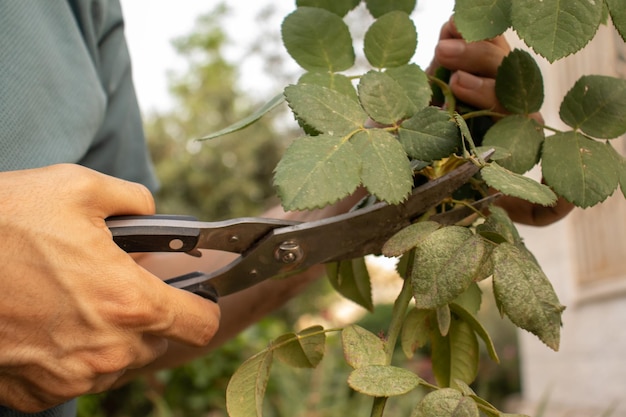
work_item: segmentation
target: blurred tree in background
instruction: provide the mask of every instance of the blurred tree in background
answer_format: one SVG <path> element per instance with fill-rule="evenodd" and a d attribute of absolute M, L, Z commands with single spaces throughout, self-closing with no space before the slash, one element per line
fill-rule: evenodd
<path fill-rule="evenodd" d="M 228 10 L 222 5 L 197 20 L 196 26 L 191 34 L 174 42 L 177 51 L 189 64 L 189 70 L 184 74 L 174 76 L 171 80 L 171 93 L 175 101 L 174 110 L 161 114 L 146 115 L 145 129 L 152 155 L 161 184 L 161 189 L 157 197 L 158 211 L 162 213 L 172 213 L 193 215 L 203 220 L 213 220 L 258 214 L 274 200 L 269 201 L 275 194 L 272 184 L 272 173 L 286 145 L 274 128 L 272 114 L 244 130 L 216 140 L 199 143 L 195 139 L 234 123 L 253 111 L 259 104 L 252 101 L 250 97 L 236 88 L 237 66 L 223 59 L 223 48 L 228 41 L 219 23 Z"/>

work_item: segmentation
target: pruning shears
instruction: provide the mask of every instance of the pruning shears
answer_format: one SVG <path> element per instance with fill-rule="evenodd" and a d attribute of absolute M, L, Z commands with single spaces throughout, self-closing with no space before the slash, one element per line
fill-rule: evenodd
<path fill-rule="evenodd" d="M 240 254 L 235 260 L 220 269 L 210 272 L 193 272 L 164 281 L 174 287 L 190 291 L 214 301 L 221 297 L 246 289 L 269 278 L 303 270 L 313 265 L 356 258 L 371 254 L 380 254 L 384 243 L 393 235 L 441 203 L 479 171 L 479 167 L 471 162 L 466 162 L 448 173 L 415 188 L 406 201 L 396 206 L 382 202 L 316 221 L 300 222 L 263 218 L 240 218 L 215 222 L 202 222 L 186 216 L 122 216 L 107 219 L 107 225 L 112 233 L 113 239 L 125 252 L 182 252 L 198 256 L 201 249 L 219 250 Z M 428 218 L 443 224 L 454 224 L 491 203 L 495 197 L 491 196 L 475 202 L 469 207 L 465 206 L 432 215 Z"/>

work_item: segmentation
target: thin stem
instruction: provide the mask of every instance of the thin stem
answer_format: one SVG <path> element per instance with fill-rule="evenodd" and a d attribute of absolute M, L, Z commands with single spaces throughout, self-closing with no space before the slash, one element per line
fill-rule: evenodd
<path fill-rule="evenodd" d="M 450 88 L 448 84 L 442 80 L 436 77 L 432 76 L 428 76 L 429 81 L 435 83 L 441 90 L 443 94 L 445 99 L 445 103 L 447 104 L 448 110 L 451 116 L 453 115 L 456 108 L 456 99 Z"/>
<path fill-rule="evenodd" d="M 390 365 L 392 361 L 395 346 L 401 331 L 402 326 L 412 295 L 410 279 L 411 272 L 413 268 L 414 251 L 412 250 L 404 256 L 409 256 L 402 289 L 394 304 L 390 325 L 385 344 L 386 358 L 386 365 Z M 382 417 L 386 403 L 388 397 L 375 397 L 372 407 L 371 417 Z"/>
<path fill-rule="evenodd" d="M 391 364 L 396 343 L 401 331 L 404 320 L 412 295 L 410 279 L 408 278 L 412 269 L 413 257 L 413 252 L 409 252 L 410 257 L 409 264 L 407 268 L 407 277 L 404 277 L 403 287 L 399 295 L 394 304 L 391 321 L 385 344 L 385 346 L 387 357 L 387 365 Z"/>
<path fill-rule="evenodd" d="M 372 409 L 370 416 L 373 417 L 382 417 L 384 412 L 384 410 L 387 400 L 388 397 L 375 397 L 373 402 Z"/>

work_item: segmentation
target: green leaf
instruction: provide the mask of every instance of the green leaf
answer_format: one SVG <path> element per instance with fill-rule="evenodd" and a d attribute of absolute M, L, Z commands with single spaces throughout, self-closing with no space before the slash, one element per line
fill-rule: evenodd
<path fill-rule="evenodd" d="M 464 227 L 456 226 L 449 226 L 430 233 L 419 244 L 416 249 L 415 267 L 410 278 L 412 283 L 416 307 L 424 309 L 435 309 L 452 301 L 467 289 L 472 282 L 481 265 L 486 249 L 483 240 Z"/>
<path fill-rule="evenodd" d="M 504 58 L 498 70 L 496 77 L 496 95 L 501 104 L 509 111 L 513 113 L 526 114 L 534 113 L 539 111 L 542 105 L 544 98 L 544 91 L 542 74 L 536 62 L 528 52 L 519 49 L 515 49 Z"/>
<path fill-rule="evenodd" d="M 417 45 L 417 32 L 414 23 L 406 12 L 400 11 L 391 11 L 378 18 L 368 29 L 364 38 L 364 53 L 369 63 L 376 68 L 383 68 L 396 67 L 407 64 L 414 55 Z"/>
<path fill-rule="evenodd" d="M 377 397 L 388 397 L 402 395 L 418 387 L 423 380 L 412 372 L 402 368 L 391 366 L 372 365 L 355 369 L 348 377 L 348 385 L 356 391 L 366 395 Z"/>
<path fill-rule="evenodd" d="M 385 343 L 382 339 L 362 327 L 355 325 L 351 325 L 343 329 L 342 334 L 342 340 L 344 356 L 347 362 L 352 368 L 356 369 L 367 366 L 374 365 L 384 365 L 386 361 Z"/>
<path fill-rule="evenodd" d="M 361 163 L 359 155 L 355 152 L 351 143 L 340 138 L 327 135 L 322 135 L 314 137 L 302 137 L 295 140 L 287 150 L 275 170 L 274 183 L 284 208 L 288 210 L 296 210 L 311 209 L 333 203 L 353 192 L 360 183 L 360 177 Z"/>
<path fill-rule="evenodd" d="M 303 68 L 310 71 L 319 70 L 326 70 L 332 72 L 338 72 L 348 69 L 354 65 L 355 57 L 352 39 L 348 27 L 340 16 L 327 10 L 315 7 L 299 7 L 284 19 L 281 28 L 283 42 L 290 56 Z"/>
<path fill-rule="evenodd" d="M 360 105 L 348 96 L 339 92 L 314 84 L 298 84 L 285 87 L 285 95 L 290 107 L 296 116 L 318 131 L 333 136 L 343 136 L 358 129 L 362 129 L 367 118 L 367 114 L 363 110 Z"/>
<path fill-rule="evenodd" d="M 245 128 L 258 121 L 259 119 L 284 102 L 284 95 L 281 93 L 273 97 L 273 98 L 252 114 L 225 128 L 197 139 L 199 141 L 209 140 L 212 139 L 236 132 Z"/>
<path fill-rule="evenodd" d="M 471 385 L 477 375 L 479 358 L 479 347 L 477 337 L 469 324 L 455 319 L 451 323 L 449 332 L 447 336 L 442 336 L 438 330 L 431 333 L 431 357 L 434 375 L 439 386 L 444 387 L 448 387 L 453 386 L 455 380 L 459 380 Z"/>
<path fill-rule="evenodd" d="M 426 345 L 429 339 L 430 325 L 428 321 L 432 316 L 432 311 L 413 308 L 409 312 L 405 318 L 402 328 L 400 338 L 402 349 L 407 358 L 411 358 L 416 350 Z"/>
<path fill-rule="evenodd" d="M 468 311 L 460 305 L 455 303 L 450 303 L 450 309 L 459 319 L 468 324 L 471 328 L 483 341 L 489 355 L 494 362 L 499 363 L 499 358 L 492 340 L 487 331 L 471 312 Z"/>
<path fill-rule="evenodd" d="M 609 8 L 611 19 L 614 25 L 618 31 L 623 40 L 626 41 L 626 8 L 624 8 L 623 0 L 606 0 L 606 4 Z"/>
<path fill-rule="evenodd" d="M 471 132 L 463 116 L 456 112 L 453 114 L 453 119 L 457 126 L 459 130 L 464 141 L 475 145 Z"/>
<path fill-rule="evenodd" d="M 352 81 L 346 76 L 338 73 L 322 72 L 307 72 L 300 77 L 297 84 L 312 84 L 327 88 L 347 96 L 355 101 L 358 101 L 358 97 Z"/>
<path fill-rule="evenodd" d="M 403 93 L 412 105 L 410 112 L 410 116 L 414 114 L 418 111 L 426 107 L 430 104 L 432 93 L 428 77 L 424 71 L 417 64 L 409 64 L 387 69 L 384 73 L 392 78 L 401 86 Z"/>
<path fill-rule="evenodd" d="M 432 221 L 422 221 L 413 224 L 401 230 L 397 233 L 384 244 L 382 250 L 382 254 L 388 257 L 396 257 L 401 255 L 416 247 L 417 245 L 423 238 L 441 227 L 439 223 Z"/>
<path fill-rule="evenodd" d="M 314 326 L 303 330 L 298 333 L 289 333 L 281 336 L 274 340 L 272 345 L 278 358 L 285 363 L 293 367 L 302 368 L 315 368 L 323 358 L 324 354 L 326 338 L 322 326 Z"/>
<path fill-rule="evenodd" d="M 327 264 L 327 274 L 329 281 L 333 287 L 339 294 L 361 306 L 371 312 L 374 308 L 372 299 L 371 282 L 364 258 L 357 258 L 333 263 Z"/>
<path fill-rule="evenodd" d="M 410 119 L 405 121 L 398 130 L 398 137 L 406 152 L 412 158 L 424 161 L 431 161 L 440 159 L 448 156 L 460 147 L 460 139 L 457 125 L 451 119 L 447 112 L 435 107 L 427 107 L 421 110 Z"/>
<path fill-rule="evenodd" d="M 373 17 L 378 18 L 383 15 L 389 12 L 399 10 L 409 14 L 413 11 L 416 5 L 416 0 L 365 0 L 366 5 L 370 13 Z"/>
<path fill-rule="evenodd" d="M 488 147 L 501 147 L 508 150 L 510 157 L 498 160 L 498 164 L 511 171 L 519 174 L 523 174 L 532 168 L 539 162 L 541 147 L 545 137 L 542 129 L 535 120 L 519 115 L 514 115 L 503 118 L 493 125 L 487 132 L 483 140 L 483 146 Z"/>
<path fill-rule="evenodd" d="M 469 397 L 464 396 L 461 392 L 455 389 L 445 388 L 427 394 L 418 405 L 419 414 L 413 414 L 420 417 L 479 417 L 479 410 L 474 400 Z"/>
<path fill-rule="evenodd" d="M 622 155 L 616 155 L 620 157 L 618 164 L 619 178 L 620 185 L 622 193 L 626 198 L 626 158 L 622 157 L 620 156 Z"/>
<path fill-rule="evenodd" d="M 376 71 L 370 71 L 361 77 L 358 87 L 359 98 L 363 107 L 369 116 L 375 121 L 382 124 L 389 125 L 393 124 L 400 120 L 409 116 L 413 108 L 412 104 L 404 92 L 402 87 L 391 77 L 384 73 Z"/>
<path fill-rule="evenodd" d="M 477 233 L 484 237 L 489 239 L 498 244 L 505 241 L 512 244 L 518 244 L 522 243 L 522 239 L 517 229 L 505 210 L 494 205 L 490 205 L 489 208 L 490 215 L 483 224 L 477 226 Z M 494 238 L 494 234 L 500 236 L 500 238 Z"/>
<path fill-rule="evenodd" d="M 622 111 L 626 106 L 626 80 L 600 75 L 588 75 L 580 78 L 564 98 L 560 108 L 560 118 L 572 128 L 577 129 L 593 137 L 611 139 L 626 133 L 626 119 Z"/>
<path fill-rule="evenodd" d="M 603 1 L 579 1 L 543 0 L 541 1 L 512 1 L 511 17 L 513 27 L 526 44 L 539 54 L 552 62 L 578 51 L 584 47 L 594 36 L 602 19 Z"/>
<path fill-rule="evenodd" d="M 577 206 L 586 208 L 603 201 L 612 194 L 618 185 L 618 172 L 615 159 L 611 155 L 606 146 L 577 132 L 566 132 L 553 135 L 545 139 L 542 155 L 542 172 L 546 183 L 560 195 Z"/>
<path fill-rule="evenodd" d="M 367 129 L 356 134 L 351 141 L 360 154 L 362 163 L 361 174 L 361 182 L 370 192 L 381 200 L 395 205 L 405 200 L 411 192 L 413 185 L 413 174 L 409 160 L 402 146 L 393 135 L 381 129 Z"/>
<path fill-rule="evenodd" d="M 564 308 L 560 303 L 551 284 L 532 255 L 525 248 L 507 243 L 502 243 L 493 251 L 494 267 L 493 285 L 495 297 L 504 312 L 515 325 L 534 334 L 549 347 L 556 351 L 559 347 L 561 320 L 561 316 Z"/>
<path fill-rule="evenodd" d="M 477 314 L 480 308 L 482 301 L 482 291 L 479 286 L 475 281 L 459 296 L 452 303 L 457 304 L 473 314 Z"/>
<path fill-rule="evenodd" d="M 296 0 L 296 7 L 316 7 L 325 9 L 334 13 L 342 17 L 346 15 L 350 11 L 356 7 L 362 0 Z"/>
<path fill-rule="evenodd" d="M 493 38 L 505 32 L 511 24 L 510 20 L 511 0 L 456 0 L 454 10 L 454 21 L 463 38 L 470 42 Z"/>
<path fill-rule="evenodd" d="M 235 372 L 229 382 L 226 392 L 226 403 L 228 415 L 232 417 L 250 417 L 254 416 L 259 417 L 263 416 L 263 401 L 268 382 L 269 374 L 271 368 L 273 355 L 271 350 L 265 350 L 250 358 L 243 363 Z"/>
<path fill-rule="evenodd" d="M 452 319 L 450 309 L 448 304 L 441 306 L 436 309 L 436 315 L 438 327 L 439 331 L 442 336 L 447 336 L 449 332 Z"/>
<path fill-rule="evenodd" d="M 521 198 L 530 202 L 547 206 L 551 206 L 556 203 L 557 197 L 550 188 L 538 182 L 531 178 L 517 174 L 502 167 L 497 162 L 493 162 L 481 169 L 482 177 L 488 185 L 507 195 Z"/>

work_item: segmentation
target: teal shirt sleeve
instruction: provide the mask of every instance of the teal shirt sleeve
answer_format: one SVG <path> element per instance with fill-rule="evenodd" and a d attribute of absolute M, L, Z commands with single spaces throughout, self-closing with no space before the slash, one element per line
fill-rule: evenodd
<path fill-rule="evenodd" d="M 124 36 L 124 24 L 119 0 L 52 0 L 30 1 L 0 0 L 0 171 L 14 170 L 38 167 L 59 163 L 77 163 L 114 176 L 141 183 L 155 191 L 157 184 L 145 142 L 140 113 L 133 85 L 130 60 Z M 24 414 L 0 406 L 0 417 L 36 416 L 41 417 L 69 417 L 75 415 L 77 402 L 71 401 L 40 413 Z"/>
<path fill-rule="evenodd" d="M 129 180 L 143 183 L 154 191 L 157 184 L 146 147 L 140 112 L 133 85 L 130 59 L 124 35 L 124 23 L 119 0 L 56 0 L 52 1 L 4 1 L 0 15 L 0 135 L 0 170 L 12 170 L 36 167 L 65 162 L 81 164 L 105 173 Z"/>

